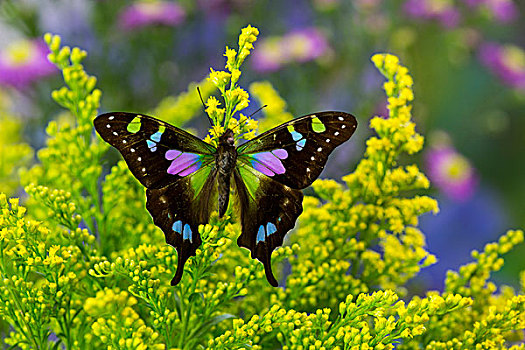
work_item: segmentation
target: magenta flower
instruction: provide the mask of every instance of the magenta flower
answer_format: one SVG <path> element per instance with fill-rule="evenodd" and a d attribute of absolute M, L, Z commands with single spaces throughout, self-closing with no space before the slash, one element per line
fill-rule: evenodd
<path fill-rule="evenodd" d="M 432 184 L 442 191 L 446 195 L 451 198 L 460 201 L 466 200 L 473 195 L 477 187 L 478 179 L 472 166 L 466 157 L 460 154 L 453 148 L 449 146 L 438 146 L 430 149 L 425 156 L 425 162 L 428 175 Z"/>
<path fill-rule="evenodd" d="M 155 25 L 176 26 L 183 22 L 185 18 L 185 10 L 179 5 L 177 3 L 165 1 L 138 1 L 124 9 L 124 10 L 119 17 L 119 23 L 122 28 L 127 29 L 134 29 L 141 28 L 146 26 Z"/>
<path fill-rule="evenodd" d="M 272 37 L 264 39 L 258 44 L 258 49 L 254 51 L 252 62 L 254 69 L 260 72 L 266 72 L 275 71 L 279 69 L 283 66 L 292 62 L 307 62 L 321 57 L 329 53 L 330 49 L 327 41 L 324 35 L 316 28 L 307 28 L 293 31 L 281 37 Z"/>
<path fill-rule="evenodd" d="M 517 89 L 525 89 L 525 51 L 517 46 L 511 45 L 501 45 L 489 42 L 482 45 L 479 52 L 479 56 L 482 63 L 487 67 L 505 84 Z"/>
<path fill-rule="evenodd" d="M 42 78 L 58 72 L 55 66 L 47 60 L 48 49 L 42 41 L 25 39 L 11 43 L 5 49 L 0 52 L 0 84 L 14 87 L 22 90 L 32 83 Z"/>
<path fill-rule="evenodd" d="M 460 14 L 451 1 L 435 0 L 407 0 L 403 6 L 405 12 L 409 17 L 422 19 L 425 20 L 436 20 L 444 27 L 449 28 L 453 28 L 457 26 L 460 20 Z"/>

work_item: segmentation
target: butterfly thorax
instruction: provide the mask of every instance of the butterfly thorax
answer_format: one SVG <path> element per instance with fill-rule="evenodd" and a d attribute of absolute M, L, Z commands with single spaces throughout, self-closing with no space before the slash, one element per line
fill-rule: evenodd
<path fill-rule="evenodd" d="M 219 217 L 223 216 L 227 209 L 229 200 L 230 184 L 231 177 L 237 161 L 237 152 L 234 145 L 234 135 L 232 130 L 227 129 L 223 135 L 219 137 L 218 146 L 215 155 L 215 161 L 218 172 L 219 212 Z"/>

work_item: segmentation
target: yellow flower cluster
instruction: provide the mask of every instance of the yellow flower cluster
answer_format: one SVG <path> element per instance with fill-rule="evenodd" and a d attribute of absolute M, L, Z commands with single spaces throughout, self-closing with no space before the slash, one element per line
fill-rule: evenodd
<path fill-rule="evenodd" d="M 166 349 L 165 344 L 159 342 L 159 334 L 145 324 L 137 312 L 132 308 L 137 304 L 137 300 L 126 292 L 118 289 L 113 290 L 107 288 L 97 292 L 95 298 L 87 298 L 84 307 L 85 312 L 96 319 L 91 326 L 93 333 L 108 350 L 113 349 L 139 349 L 144 350 L 149 349 L 162 350 Z M 91 333 L 88 337 L 89 341 L 93 341 Z"/>
<path fill-rule="evenodd" d="M 499 239 L 498 243 L 488 243 L 482 253 L 473 251 L 472 256 L 477 261 L 460 267 L 459 272 L 449 271 L 445 284 L 445 291 L 442 296 L 447 302 L 453 298 L 460 295 L 469 300 L 469 308 L 443 315 L 438 312 L 430 318 L 424 338 L 415 338 L 398 349 L 412 349 L 416 346 L 434 350 L 449 349 L 501 349 L 506 342 L 513 341 L 523 341 L 521 330 L 525 327 L 525 297 L 521 295 L 516 295 L 512 288 L 502 286 L 499 294 L 494 294 L 497 288 L 493 283 L 488 281 L 491 272 L 499 270 L 503 263 L 501 255 L 506 253 L 516 245 L 522 243 L 524 239 L 523 231 L 509 231 Z M 427 298 L 436 298 L 441 297 L 435 292 L 429 292 Z"/>
<path fill-rule="evenodd" d="M 404 301 L 399 300 L 396 294 L 389 290 L 376 292 L 370 295 L 360 294 L 354 302 L 352 295 L 348 295 L 343 302 L 339 303 L 339 313 L 336 318 L 332 317 L 333 311 L 329 308 L 317 309 L 309 313 L 283 309 L 277 305 L 272 306 L 263 316 L 254 315 L 246 322 L 241 319 L 234 319 L 233 328 L 208 342 L 208 349 L 233 349 L 244 345 L 257 348 L 259 343 L 265 344 L 264 348 L 274 348 L 261 340 L 268 339 L 267 335 L 273 334 L 285 350 L 306 349 L 394 349 L 393 342 L 402 339 L 410 339 L 424 333 L 430 318 L 436 315 L 446 315 L 455 310 L 464 309 L 471 305 L 471 300 L 458 295 L 450 295 L 446 298 L 434 295 L 423 299 L 416 297 L 406 305 Z"/>
<path fill-rule="evenodd" d="M 240 138 L 249 139 L 253 138 L 256 131 L 257 123 L 244 115 L 240 114 L 239 120 L 232 120 L 235 113 L 249 106 L 249 94 L 237 84 L 241 74 L 240 67 L 253 48 L 253 44 L 256 40 L 259 33 L 257 29 L 249 25 L 245 28 L 243 28 L 239 37 L 239 49 L 236 51 L 227 47 L 224 55 L 226 58 L 226 63 L 225 68 L 229 71 L 216 71 L 211 68 L 208 80 L 214 84 L 220 92 L 224 102 L 224 108 L 219 108 L 220 103 L 215 97 L 210 96 L 206 103 L 206 112 L 213 122 L 213 125 L 204 141 L 216 145 L 218 137 L 222 135 L 226 128 L 233 130 L 236 140 Z"/>
<path fill-rule="evenodd" d="M 87 57 L 87 52 L 76 47 L 72 49 L 67 46 L 61 47 L 61 40 L 60 36 L 48 33 L 43 37 L 52 52 L 47 56 L 49 60 L 62 70 L 64 80 L 67 86 L 52 92 L 52 96 L 55 101 L 72 112 L 76 116 L 79 126 L 91 126 L 91 121 L 95 116 L 100 105 L 101 91 L 95 88 L 97 80 L 94 76 L 89 76 L 85 71 L 81 63 Z M 86 132 L 83 136 L 87 139 L 91 136 Z"/>
<path fill-rule="evenodd" d="M 87 254 L 92 253 L 91 246 L 95 238 L 79 228 L 71 232 L 58 228 L 50 229 L 40 222 L 25 219 L 26 209 L 19 205 L 18 199 L 7 200 L 5 194 L 0 194 L 0 275 L 4 277 L 0 281 L 0 314 L 12 324 L 16 331 L 6 342 L 13 344 L 20 341 L 34 348 L 42 348 L 47 341 L 48 333 L 41 331 L 50 327 L 73 328 L 78 327 L 79 319 L 75 317 L 83 302 L 78 298 L 72 300 L 72 296 L 80 290 L 87 291 L 82 281 L 87 277 L 86 270 L 88 263 L 85 259 Z M 54 208 L 60 212 L 60 205 Z M 69 341 L 67 346 L 74 346 Z M 37 276 L 41 277 L 33 282 Z"/>

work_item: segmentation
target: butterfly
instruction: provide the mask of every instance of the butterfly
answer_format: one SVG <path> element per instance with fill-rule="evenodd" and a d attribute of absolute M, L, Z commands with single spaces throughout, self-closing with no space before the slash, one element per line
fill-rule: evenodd
<path fill-rule="evenodd" d="M 242 232 L 237 241 L 238 245 L 250 249 L 251 257 L 262 262 L 268 282 L 273 286 L 278 285 L 271 268 L 271 253 L 277 247 L 282 245 L 286 233 L 293 228 L 297 219 L 302 212 L 303 189 L 310 185 L 321 173 L 331 152 L 352 136 L 357 126 L 356 117 L 344 112 L 326 111 L 301 117 L 282 124 L 236 147 L 233 130 L 227 129 L 218 139 L 217 148 L 183 130 L 150 116 L 123 112 L 115 112 L 99 115 L 94 121 L 95 129 L 104 140 L 116 148 L 122 155 L 132 173 L 146 189 L 147 200 L 146 207 L 156 224 L 165 234 L 166 242 L 176 248 L 178 255 L 177 269 L 171 285 L 177 285 L 182 278 L 184 265 L 202 243 L 198 230 L 199 225 L 208 223 L 211 213 L 218 208 L 219 217 L 223 217 L 228 207 L 231 190 L 237 197 L 240 209 L 240 220 Z"/>

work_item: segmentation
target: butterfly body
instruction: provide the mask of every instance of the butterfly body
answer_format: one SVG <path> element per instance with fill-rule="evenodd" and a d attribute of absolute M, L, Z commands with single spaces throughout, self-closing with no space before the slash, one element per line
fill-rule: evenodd
<path fill-rule="evenodd" d="M 267 279 L 273 287 L 278 285 L 271 268 L 271 252 L 282 244 L 286 233 L 293 228 L 298 217 L 302 212 L 302 189 L 310 185 L 320 174 L 331 152 L 338 146 L 350 138 L 357 126 L 355 118 L 349 113 L 328 111 L 309 115 L 292 120 L 266 132 L 236 147 L 232 130 L 228 129 L 218 139 L 217 148 L 184 131 L 157 119 L 132 113 L 116 112 L 103 114 L 94 119 L 95 128 L 102 138 L 120 151 L 134 176 L 146 187 L 147 207 L 155 224 L 163 230 L 167 243 L 175 247 L 178 253 L 177 271 L 171 283 L 176 286 L 182 277 L 184 264 L 190 256 L 194 256 L 202 241 L 198 231 L 199 225 L 208 223 L 211 213 L 217 209 L 221 218 L 228 208 L 231 189 L 238 200 L 242 232 L 237 241 L 238 245 L 250 249 L 251 257 L 263 262 Z"/>
<path fill-rule="evenodd" d="M 215 154 L 215 162 L 218 172 L 218 188 L 219 196 L 218 203 L 219 217 L 223 217 L 227 209 L 229 201 L 230 187 L 232 175 L 237 161 L 237 152 L 234 145 L 234 135 L 232 130 L 227 129 L 224 134 L 220 136 L 216 153 Z"/>

